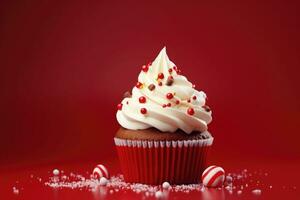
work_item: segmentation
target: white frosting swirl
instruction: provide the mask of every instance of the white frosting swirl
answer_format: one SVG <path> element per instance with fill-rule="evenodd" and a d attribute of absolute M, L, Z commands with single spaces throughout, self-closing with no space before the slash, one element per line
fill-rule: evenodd
<path fill-rule="evenodd" d="M 138 77 L 138 81 L 143 84 L 141 88 L 134 87 L 132 90 L 132 96 L 122 99 L 122 109 L 117 111 L 117 119 L 120 125 L 125 128 L 135 130 L 146 129 L 152 127 L 156 128 L 163 132 L 175 132 L 178 128 L 188 134 L 194 131 L 198 131 L 202 132 L 207 130 L 207 126 L 212 120 L 211 116 L 212 112 L 204 108 L 206 96 L 204 92 L 195 90 L 192 83 L 191 83 L 183 76 L 179 74 L 174 63 L 170 61 L 166 53 L 166 48 L 163 48 L 153 63 L 149 65 L 148 70 L 141 71 Z M 169 76 L 173 76 L 173 82 L 171 85 L 166 83 Z M 139 98 L 141 97 L 145 97 L 146 101 L 145 103 L 140 103 Z M 155 89 L 151 90 L 147 87 L 151 84 L 155 84 Z M 164 77 L 162 80 L 158 78 L 158 73 L 163 73 Z M 173 94 L 173 98 L 169 99 L 165 96 L 169 93 Z M 146 108 L 146 113 L 142 114 L 141 109 Z M 165 106 L 171 103 L 171 106 Z M 161 87 L 159 84 L 161 82 Z"/>

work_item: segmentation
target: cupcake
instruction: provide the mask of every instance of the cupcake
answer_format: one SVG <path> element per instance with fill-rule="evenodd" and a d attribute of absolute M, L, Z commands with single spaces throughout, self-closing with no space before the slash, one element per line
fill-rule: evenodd
<path fill-rule="evenodd" d="M 207 126 L 212 120 L 210 108 L 206 104 L 206 94 L 202 91 L 197 91 L 192 83 L 188 81 L 186 77 L 182 75 L 180 71 L 174 63 L 170 61 L 166 53 L 166 48 L 163 48 L 157 57 L 153 62 L 143 66 L 138 77 L 138 81 L 131 92 L 126 92 L 122 101 L 118 106 L 116 117 L 120 127 L 114 139 L 122 171 L 125 181 L 130 182 L 157 185 L 167 181 L 172 184 L 177 184 L 198 183 L 203 170 L 207 167 L 207 154 L 213 142 L 213 138 L 207 130 Z"/>

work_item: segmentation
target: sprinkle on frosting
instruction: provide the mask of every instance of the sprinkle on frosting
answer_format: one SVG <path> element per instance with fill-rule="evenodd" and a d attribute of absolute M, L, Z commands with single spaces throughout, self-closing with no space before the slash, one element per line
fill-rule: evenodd
<path fill-rule="evenodd" d="M 172 99 L 174 97 L 172 93 L 167 93 L 166 95 L 167 99 Z"/>
<path fill-rule="evenodd" d="M 194 115 L 195 112 L 193 108 L 188 108 L 187 113 L 190 115 Z"/>
<path fill-rule="evenodd" d="M 166 83 L 167 86 L 171 86 L 173 84 L 174 80 L 172 76 L 169 76 Z"/>
<path fill-rule="evenodd" d="M 180 71 L 176 65 L 171 61 L 169 59 L 166 53 L 166 48 L 163 48 L 155 60 L 150 64 L 141 66 L 143 67 L 138 77 L 138 81 L 136 85 L 132 90 L 132 96 L 124 96 L 121 108 L 117 112 L 117 119 L 120 125 L 125 128 L 135 130 L 145 129 L 153 127 L 163 132 L 174 132 L 179 129 L 188 134 L 194 131 L 198 131 L 202 132 L 207 130 L 207 126 L 212 120 L 210 108 L 205 106 L 206 98 L 206 94 L 201 91 L 197 91 L 192 83 L 188 81 L 186 77 L 180 74 Z M 129 104 L 125 103 L 129 101 Z"/>
<path fill-rule="evenodd" d="M 164 74 L 163 73 L 159 73 L 158 75 L 158 79 L 164 79 Z"/>
<path fill-rule="evenodd" d="M 150 84 L 148 87 L 149 90 L 152 91 L 155 89 L 155 85 L 154 84 Z"/>
<path fill-rule="evenodd" d="M 119 110 L 122 110 L 122 105 L 123 107 L 122 103 L 119 103 L 117 106 L 118 111 Z"/>
<path fill-rule="evenodd" d="M 205 105 L 201 107 L 205 109 L 205 111 L 210 112 L 211 110 L 209 106 Z"/>
<path fill-rule="evenodd" d="M 143 86 L 144 85 L 140 82 L 137 82 L 136 85 L 137 88 L 141 89 Z"/>
<path fill-rule="evenodd" d="M 145 108 L 141 108 L 140 111 L 142 114 L 146 114 L 147 113 L 147 109 Z"/>
<path fill-rule="evenodd" d="M 142 71 L 145 72 L 147 72 L 149 68 L 149 66 L 147 65 L 143 65 L 142 67 Z"/>
<path fill-rule="evenodd" d="M 146 103 L 146 98 L 143 96 L 142 95 L 139 99 L 139 102 L 142 103 Z"/>

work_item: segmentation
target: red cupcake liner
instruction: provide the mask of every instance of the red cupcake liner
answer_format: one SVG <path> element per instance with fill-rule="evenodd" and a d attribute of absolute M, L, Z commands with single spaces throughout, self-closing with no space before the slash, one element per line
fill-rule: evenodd
<path fill-rule="evenodd" d="M 214 139 L 211 136 L 210 138 L 197 140 L 175 141 L 153 141 L 129 140 L 114 138 L 122 171 L 126 182 L 135 183 L 140 183 L 154 185 L 162 184 L 163 182 L 167 181 L 172 184 L 179 184 L 198 183 L 202 173 L 207 166 L 207 155 Z"/>

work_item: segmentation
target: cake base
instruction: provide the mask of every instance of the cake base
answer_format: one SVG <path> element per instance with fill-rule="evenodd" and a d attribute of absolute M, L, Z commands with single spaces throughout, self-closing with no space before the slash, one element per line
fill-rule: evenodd
<path fill-rule="evenodd" d="M 153 135 L 153 130 L 133 131 L 124 129 L 120 129 L 116 135 L 115 140 L 117 151 L 125 181 L 132 183 L 140 183 L 154 185 L 159 185 L 166 181 L 172 184 L 184 184 L 199 183 L 201 175 L 204 170 L 207 166 L 207 157 L 213 141 L 213 139 L 207 131 L 205 135 L 206 139 L 198 139 L 202 137 L 203 133 L 200 133 L 189 135 L 189 139 L 185 139 L 183 134 L 165 133 L 167 134 L 159 132 L 157 136 Z M 145 136 L 141 134 L 145 132 Z"/>

